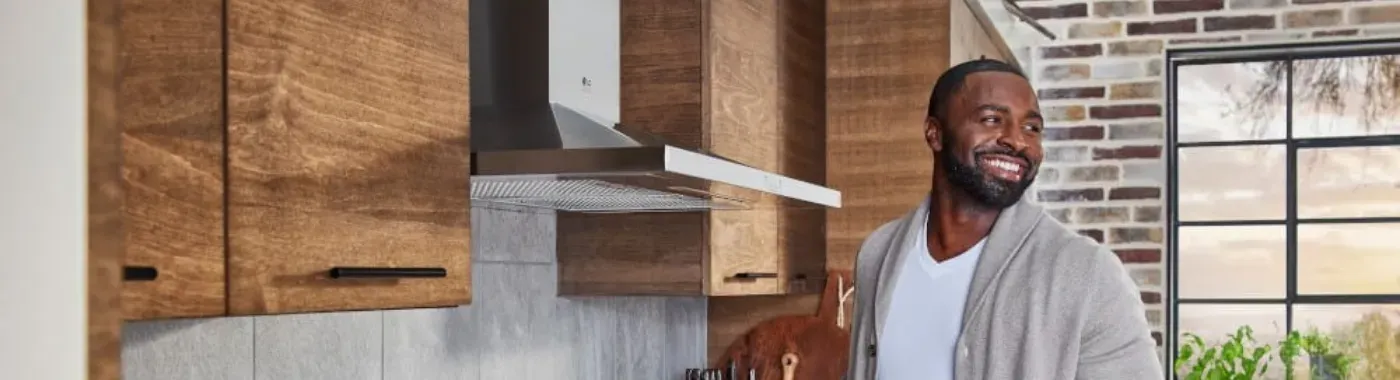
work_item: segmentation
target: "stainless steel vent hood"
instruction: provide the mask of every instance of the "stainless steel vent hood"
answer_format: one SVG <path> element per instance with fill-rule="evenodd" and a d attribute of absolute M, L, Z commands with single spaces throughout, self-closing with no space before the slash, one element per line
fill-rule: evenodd
<path fill-rule="evenodd" d="M 549 0 L 498 0 L 471 2 L 472 151 L 472 200 L 481 202 L 589 213 L 700 211 L 748 208 L 753 200 L 724 197 L 708 193 L 711 184 L 726 184 L 781 196 L 789 207 L 841 207 L 841 194 L 836 190 L 758 169 L 705 152 L 682 149 L 643 132 L 638 126 L 623 126 L 550 101 L 551 58 L 573 65 L 589 64 L 590 55 L 550 57 L 550 28 L 570 24 L 617 33 L 618 22 L 550 22 Z M 614 49 L 599 54 L 619 54 Z"/>

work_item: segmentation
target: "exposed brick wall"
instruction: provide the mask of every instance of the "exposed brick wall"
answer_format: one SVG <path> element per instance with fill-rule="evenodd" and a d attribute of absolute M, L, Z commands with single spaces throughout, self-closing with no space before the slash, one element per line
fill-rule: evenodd
<path fill-rule="evenodd" d="M 1021 5 L 1061 38 L 1036 50 L 1032 70 L 1048 121 L 1047 158 L 1038 185 L 1038 197 L 1055 215 L 1082 233 L 1107 244 L 1119 255 L 1140 287 L 1159 341 L 1164 323 L 1164 198 L 1165 194 L 1163 72 L 1164 49 L 1176 46 L 1245 44 L 1316 38 L 1334 39 L 1400 36 L 1400 1 L 1292 0 L 1021 0 Z"/>

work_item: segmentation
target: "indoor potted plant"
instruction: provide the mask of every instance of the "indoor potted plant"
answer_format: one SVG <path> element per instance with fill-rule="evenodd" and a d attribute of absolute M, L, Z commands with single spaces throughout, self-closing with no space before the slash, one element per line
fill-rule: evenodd
<path fill-rule="evenodd" d="M 1307 354 L 1311 378 L 1322 380 L 1344 380 L 1350 378 L 1352 367 L 1358 358 L 1346 353 L 1346 344 L 1335 340 L 1314 328 L 1305 333 L 1293 332 L 1289 334 L 1285 344 L 1297 347 L 1301 352 Z M 1293 358 L 1285 357 L 1285 363 L 1290 362 Z"/>
<path fill-rule="evenodd" d="M 1272 348 L 1269 344 L 1259 345 L 1254 340 L 1252 327 L 1241 326 L 1223 342 L 1214 346 L 1209 345 L 1197 334 L 1183 333 L 1183 344 L 1180 348 L 1176 360 L 1176 371 L 1183 380 L 1247 380 L 1259 378 L 1267 372 L 1269 356 Z"/>

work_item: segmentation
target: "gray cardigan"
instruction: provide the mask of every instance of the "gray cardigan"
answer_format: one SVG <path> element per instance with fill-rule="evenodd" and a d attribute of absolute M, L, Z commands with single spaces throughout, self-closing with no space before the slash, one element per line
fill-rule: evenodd
<path fill-rule="evenodd" d="M 1165 376 L 1136 286 L 1115 254 L 1090 239 L 1078 235 L 1050 217 L 1038 206 L 1025 199 L 1001 213 L 974 271 L 957 348 L 955 380 L 1011 380 L 1064 379 L 1107 380 L 1161 379 Z M 850 363 L 846 380 L 875 380 L 879 336 L 892 294 L 887 284 L 892 284 L 906 255 L 899 243 L 916 236 L 927 213 L 927 203 L 881 227 L 865 240 L 856 261 L 856 307 L 851 333 Z"/>

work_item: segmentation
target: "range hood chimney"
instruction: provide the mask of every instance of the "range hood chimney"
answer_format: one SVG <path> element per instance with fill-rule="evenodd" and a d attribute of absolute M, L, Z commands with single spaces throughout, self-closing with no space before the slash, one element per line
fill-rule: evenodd
<path fill-rule="evenodd" d="M 620 125 L 551 100 L 551 77 L 561 81 L 564 74 L 551 73 L 551 65 L 606 65 L 618 59 L 618 50 L 551 57 L 550 28 L 574 26 L 589 29 L 577 32 L 597 35 L 600 30 L 617 35 L 619 22 L 578 21 L 586 15 L 569 15 L 573 20 L 550 20 L 550 0 L 471 1 L 472 155 L 472 201 L 590 213 L 706 211 L 747 208 L 754 200 L 711 195 L 710 184 L 725 184 L 777 195 L 790 207 L 841 207 L 839 191 L 755 168 L 710 153 L 675 147 L 635 126 Z M 568 41 L 553 41 L 557 48 Z"/>

